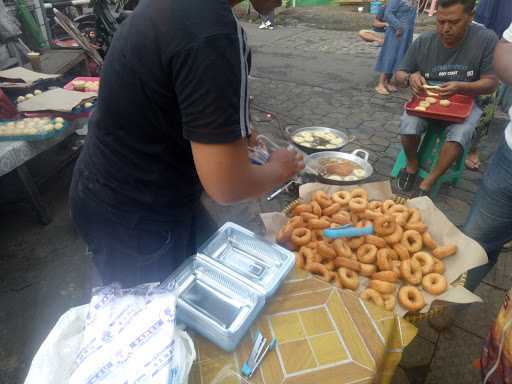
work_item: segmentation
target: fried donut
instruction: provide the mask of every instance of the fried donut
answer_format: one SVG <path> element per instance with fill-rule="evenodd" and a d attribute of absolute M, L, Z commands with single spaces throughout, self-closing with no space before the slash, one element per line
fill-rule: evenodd
<path fill-rule="evenodd" d="M 377 248 L 375 245 L 369 244 L 363 244 L 362 246 L 357 249 L 357 258 L 361 263 L 370 264 L 375 263 L 376 259 L 377 252 Z"/>
<path fill-rule="evenodd" d="M 309 221 L 309 225 L 311 229 L 320 229 L 322 230 L 330 227 L 330 222 L 324 219 L 313 219 Z"/>
<path fill-rule="evenodd" d="M 304 256 L 302 249 L 298 252 L 295 252 L 296 266 L 297 268 L 304 269 L 304 268 L 306 264 Z"/>
<path fill-rule="evenodd" d="M 359 281 L 358 274 L 352 270 L 343 267 L 339 267 L 341 268 L 338 268 L 338 274 L 343 287 L 354 291 L 357 290 L 357 289 L 359 285 Z"/>
<path fill-rule="evenodd" d="M 322 241 L 318 243 L 317 251 L 322 260 L 326 259 L 329 260 L 336 258 L 336 253 L 334 249 L 328 244 L 324 241 Z"/>
<path fill-rule="evenodd" d="M 310 204 L 312 208 L 312 213 L 318 216 L 319 218 L 322 214 L 322 208 L 317 202 L 313 200 Z"/>
<path fill-rule="evenodd" d="M 321 213 L 325 216 L 331 216 L 338 212 L 341 208 L 341 205 L 338 203 L 334 203 L 328 207 L 323 209 Z"/>
<path fill-rule="evenodd" d="M 302 246 L 308 244 L 311 240 L 311 232 L 309 229 L 305 228 L 297 228 L 293 230 L 291 237 L 292 242 L 297 246 Z"/>
<path fill-rule="evenodd" d="M 400 243 L 393 244 L 393 249 L 397 254 L 399 258 L 401 261 L 405 260 L 410 259 L 410 254 L 408 250 L 404 245 Z"/>
<path fill-rule="evenodd" d="M 334 271 L 335 269 L 335 265 L 333 261 L 332 260 L 326 263 L 323 262 L 322 264 L 330 271 Z"/>
<path fill-rule="evenodd" d="M 368 200 L 368 195 L 367 191 L 361 188 L 356 188 L 350 192 L 351 196 L 352 199 L 357 198 L 363 198 L 364 200 Z"/>
<path fill-rule="evenodd" d="M 360 218 L 371 220 L 375 220 L 378 217 L 382 215 L 382 214 L 376 212 L 369 209 L 366 209 L 365 211 L 359 214 Z"/>
<path fill-rule="evenodd" d="M 338 257 L 344 257 L 348 258 L 351 257 L 352 253 L 351 249 L 343 239 L 335 239 L 333 243 L 333 247 Z"/>
<path fill-rule="evenodd" d="M 332 200 L 329 197 L 324 191 L 318 190 L 320 191 L 316 191 L 313 195 L 313 200 L 317 202 L 320 206 L 323 209 L 328 207 L 333 204 Z"/>
<path fill-rule="evenodd" d="M 391 244 L 395 244 L 400 242 L 402 238 L 404 232 L 401 226 L 400 225 L 396 225 L 395 230 L 391 235 L 387 236 L 384 238 L 387 243 Z"/>
<path fill-rule="evenodd" d="M 361 197 L 354 197 L 350 200 L 349 205 L 349 207 L 352 211 L 357 212 L 364 212 L 367 208 L 368 204 L 367 200 Z"/>
<path fill-rule="evenodd" d="M 292 217 L 288 222 L 288 226 L 289 225 L 294 229 L 301 227 L 303 227 L 305 223 L 304 222 L 302 218 L 303 217 L 298 216 L 294 216 L 296 217 Z"/>
<path fill-rule="evenodd" d="M 305 259 L 305 269 L 308 270 L 308 265 L 310 264 L 317 263 L 317 259 L 314 251 L 311 249 L 307 247 L 302 247 L 299 252 L 300 253 L 302 254 L 304 259 Z"/>
<path fill-rule="evenodd" d="M 372 264 L 367 264 L 361 263 L 360 266 L 360 273 L 362 276 L 369 277 L 373 275 L 377 270 L 377 269 L 376 265 Z"/>
<path fill-rule="evenodd" d="M 311 213 L 313 210 L 313 206 L 312 208 L 311 204 L 298 204 L 292 211 L 293 215 L 296 216 L 297 216 L 305 212 Z"/>
<path fill-rule="evenodd" d="M 440 260 L 436 258 L 433 258 L 434 262 L 434 264 L 432 270 L 433 273 L 442 274 L 445 272 L 445 267 L 444 263 Z"/>
<path fill-rule="evenodd" d="M 390 208 L 395 205 L 395 202 L 392 200 L 387 200 L 382 203 L 382 209 L 385 215 L 386 214 L 388 213 Z"/>
<path fill-rule="evenodd" d="M 380 201 L 371 201 L 370 203 L 369 201 L 368 207 L 370 210 L 377 211 L 381 210 L 382 206 L 382 202 Z"/>
<path fill-rule="evenodd" d="M 321 275 L 321 279 L 327 282 L 331 281 L 333 277 L 331 273 L 323 264 L 317 263 L 311 263 L 306 265 L 306 270 L 312 273 L 316 274 Z"/>
<path fill-rule="evenodd" d="M 421 266 L 422 274 L 425 275 L 429 274 L 432 270 L 434 263 L 433 257 L 429 254 L 425 252 L 418 252 L 413 255 L 412 259 L 416 260 Z"/>
<path fill-rule="evenodd" d="M 411 208 L 409 209 L 410 215 L 410 219 L 409 217 L 408 223 L 413 223 L 422 221 L 421 220 L 421 215 L 420 211 L 416 208 Z"/>
<path fill-rule="evenodd" d="M 456 245 L 446 245 L 444 246 L 439 246 L 432 251 L 433 255 L 437 258 L 439 259 L 443 259 L 446 257 L 456 254 L 458 249 Z"/>
<path fill-rule="evenodd" d="M 380 271 L 391 271 L 393 268 L 392 264 L 392 260 L 387 251 L 387 248 L 383 249 L 380 249 L 377 253 L 377 266 Z"/>
<path fill-rule="evenodd" d="M 391 215 L 385 214 L 375 219 L 374 226 L 375 231 L 378 235 L 382 236 L 386 236 L 390 235 L 394 233 L 396 228 L 396 222 L 395 218 Z"/>
<path fill-rule="evenodd" d="M 420 233 L 423 233 L 427 231 L 428 230 L 428 226 L 422 222 L 420 221 L 416 222 L 412 222 L 414 223 L 408 222 L 405 226 L 405 228 L 408 230 L 414 230 Z"/>
<path fill-rule="evenodd" d="M 419 290 L 415 287 L 411 286 L 405 286 L 400 288 L 398 298 L 399 296 L 399 301 L 401 306 L 408 310 L 413 312 L 421 310 L 425 305 L 425 301 L 423 296 Z"/>
<path fill-rule="evenodd" d="M 291 238 L 294 228 L 287 224 L 285 226 L 280 229 L 276 237 L 276 241 L 283 244 L 289 241 Z"/>
<path fill-rule="evenodd" d="M 408 211 L 403 213 L 397 214 L 394 215 L 396 220 L 397 224 L 403 227 L 405 227 L 408 221 L 410 215 Z"/>
<path fill-rule="evenodd" d="M 401 276 L 400 269 L 401 261 L 395 260 L 393 260 L 392 263 L 393 269 L 393 273 L 394 271 L 396 275 L 400 277 Z"/>
<path fill-rule="evenodd" d="M 332 222 L 342 225 L 350 224 L 352 222 L 350 213 L 345 211 L 339 211 L 331 217 Z"/>
<path fill-rule="evenodd" d="M 306 245 L 306 247 L 312 249 L 312 250 L 316 250 L 318 246 L 318 244 L 319 242 L 315 240 L 316 241 L 312 241 Z M 312 231 L 312 238 L 314 234 L 314 231 Z"/>
<path fill-rule="evenodd" d="M 409 213 L 409 209 L 404 205 L 400 204 L 395 204 L 388 209 L 387 213 L 392 215 L 397 214 L 405 213 L 405 212 Z"/>
<path fill-rule="evenodd" d="M 383 299 L 384 303 L 384 309 L 388 311 L 393 311 L 396 305 L 396 299 L 394 294 L 388 294 L 384 295 L 381 295 Z"/>
<path fill-rule="evenodd" d="M 383 238 L 373 235 L 367 235 L 365 239 L 366 241 L 366 243 L 375 245 L 378 248 L 383 248 L 387 247 L 387 243 L 386 242 Z"/>
<path fill-rule="evenodd" d="M 414 230 L 408 230 L 404 232 L 403 237 L 401 241 L 402 246 L 403 245 L 407 248 L 410 253 L 414 253 L 419 251 L 421 250 L 423 246 L 422 237 L 419 232 L 418 232 Z"/>
<path fill-rule="evenodd" d="M 402 278 L 408 283 L 414 285 L 420 284 L 422 279 L 422 275 L 421 266 L 418 261 L 413 259 L 409 259 L 401 262 L 400 269 L 400 273 Z"/>
<path fill-rule="evenodd" d="M 338 268 L 347 268 L 357 272 L 361 271 L 360 270 L 360 263 L 357 261 L 346 258 L 340 257 L 336 257 L 334 260 L 335 267 Z"/>
<path fill-rule="evenodd" d="M 369 301 L 372 302 L 379 307 L 384 307 L 384 302 L 379 292 L 375 291 L 374 289 L 368 288 L 361 293 L 360 298 L 365 301 Z"/>
<path fill-rule="evenodd" d="M 386 281 L 392 283 L 396 283 L 398 279 L 398 274 L 397 274 L 393 271 L 383 271 L 379 272 L 376 272 L 370 277 L 374 280 Z"/>
<path fill-rule="evenodd" d="M 306 224 L 307 223 L 313 219 L 319 219 L 319 216 L 316 215 L 312 213 L 308 212 L 304 212 L 300 214 L 300 216 Z"/>
<path fill-rule="evenodd" d="M 343 207 L 348 205 L 350 201 L 351 197 L 351 193 L 348 191 L 337 191 L 331 197 L 334 202 L 339 204 Z"/>
<path fill-rule="evenodd" d="M 425 290 L 429 293 L 433 295 L 439 295 L 447 290 L 448 285 L 446 279 L 443 275 L 435 273 L 431 273 L 423 277 L 422 281 L 422 285 Z"/>
<path fill-rule="evenodd" d="M 433 250 L 438 247 L 438 245 L 436 241 L 432 238 L 430 233 L 427 231 L 428 232 L 424 232 L 422 236 L 423 242 L 424 245 L 431 250 Z"/>
<path fill-rule="evenodd" d="M 390 294 L 394 293 L 396 286 L 394 283 L 391 283 L 387 281 L 378 280 L 374 280 L 372 279 L 369 284 L 369 288 L 373 289 L 382 294 Z"/>
<path fill-rule="evenodd" d="M 338 274 L 336 273 L 338 272 L 331 272 L 331 274 L 333 277 L 335 282 L 335 286 L 338 288 L 342 289 L 343 287 L 343 286 L 340 279 Z"/>
<path fill-rule="evenodd" d="M 348 242 L 348 245 L 351 249 L 355 250 L 362 246 L 365 242 L 365 237 L 363 236 L 359 237 L 355 237 L 351 238 Z"/>

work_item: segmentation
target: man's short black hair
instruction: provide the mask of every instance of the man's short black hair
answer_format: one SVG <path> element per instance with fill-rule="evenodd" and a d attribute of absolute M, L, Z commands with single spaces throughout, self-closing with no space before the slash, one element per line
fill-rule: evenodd
<path fill-rule="evenodd" d="M 438 3 L 438 7 L 446 8 L 454 5 L 459 4 L 463 5 L 465 13 L 471 14 L 474 10 L 476 4 L 476 0 L 439 0 Z"/>

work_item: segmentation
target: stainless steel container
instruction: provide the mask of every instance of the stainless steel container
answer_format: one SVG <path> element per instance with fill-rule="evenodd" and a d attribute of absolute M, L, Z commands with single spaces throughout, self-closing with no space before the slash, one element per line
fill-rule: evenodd
<path fill-rule="evenodd" d="M 178 292 L 177 315 L 178 320 L 205 337 L 224 350 L 231 351 L 235 349 L 263 308 L 267 299 L 273 295 L 294 265 L 295 259 L 293 253 L 277 245 L 264 240 L 248 230 L 233 223 L 226 223 L 200 248 L 198 254 L 184 262 L 162 285 L 167 286 L 174 285 Z"/>

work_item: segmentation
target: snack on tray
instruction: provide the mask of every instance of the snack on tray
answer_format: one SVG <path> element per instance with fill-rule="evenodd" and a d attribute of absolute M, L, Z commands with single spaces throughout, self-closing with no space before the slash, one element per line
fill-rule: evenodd
<path fill-rule="evenodd" d="M 368 194 L 364 189 L 358 188 L 351 191 L 339 191 L 330 196 L 323 191 L 313 192 L 311 201 L 297 206 L 292 210 L 292 216 L 279 232 L 277 236 L 278 242 L 296 253 L 297 267 L 318 275 L 323 280 L 334 283 L 338 287 L 357 291 L 361 283 L 360 276 L 369 277 L 368 285 L 361 295 L 362 300 L 368 300 L 388 310 L 394 310 L 397 301 L 405 309 L 411 312 L 419 311 L 426 305 L 422 292 L 426 291 L 435 296 L 442 294 L 448 289 L 448 283 L 443 275 L 445 268 L 443 259 L 457 253 L 457 246 L 448 244 L 439 244 L 431 238 L 427 226 L 422 221 L 420 211 L 392 201 L 368 201 Z M 350 238 L 329 239 L 323 235 L 323 229 L 340 227 L 346 224 L 362 227 L 372 224 L 375 231 L 373 235 Z"/>
<path fill-rule="evenodd" d="M 20 120 L 0 123 L 0 137 L 43 135 L 56 131 L 58 131 L 64 128 L 64 118 L 58 117 L 53 119 L 48 117 L 43 117 L 41 118 L 27 118 Z"/>

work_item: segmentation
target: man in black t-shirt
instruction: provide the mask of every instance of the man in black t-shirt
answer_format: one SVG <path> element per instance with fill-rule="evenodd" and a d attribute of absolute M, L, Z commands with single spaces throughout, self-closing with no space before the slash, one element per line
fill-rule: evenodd
<path fill-rule="evenodd" d="M 437 16 L 437 33 L 431 32 L 423 34 L 414 41 L 395 75 L 398 82 L 409 86 L 415 95 L 425 95 L 424 85 L 436 85 L 440 87 L 438 93 L 442 99 L 458 94 L 473 96 L 492 94 L 497 86 L 497 80 L 492 66 L 493 54 L 497 41 L 495 33 L 472 23 L 475 0 L 439 0 Z M 471 113 L 463 124 L 446 124 L 447 138 L 442 148 L 439 159 L 433 170 L 419 185 L 420 195 L 427 195 L 436 181 L 471 144 L 471 140 L 482 113 L 481 109 L 475 104 Z M 412 190 L 419 167 L 417 152 L 421 137 L 430 122 L 426 119 L 410 116 L 405 111 L 401 118 L 400 132 L 402 144 L 407 158 L 407 167 L 400 172 L 397 184 L 399 190 L 406 192 Z"/>
<path fill-rule="evenodd" d="M 247 146 L 251 134 L 248 116 L 248 76 L 251 58 L 245 32 L 230 9 L 241 0 L 142 0 L 132 15 L 120 27 L 114 38 L 105 61 L 97 106 L 90 120 L 88 138 L 75 168 L 71 191 L 71 207 L 73 219 L 92 252 L 104 284 L 117 281 L 127 286 L 163 279 L 187 257 L 195 253 L 197 244 L 213 231 L 209 218 L 199 201 L 203 189 L 220 204 L 229 204 L 258 197 L 290 179 L 305 166 L 296 152 L 283 149 L 274 152 L 267 165 L 255 166 L 249 162 Z M 266 14 L 281 4 L 281 0 L 251 0 L 257 12 Z"/>

